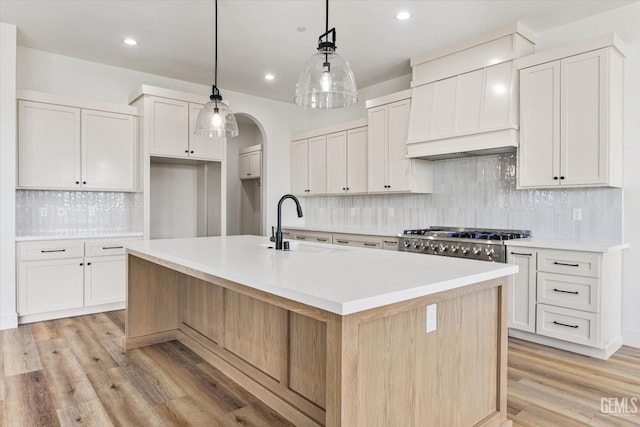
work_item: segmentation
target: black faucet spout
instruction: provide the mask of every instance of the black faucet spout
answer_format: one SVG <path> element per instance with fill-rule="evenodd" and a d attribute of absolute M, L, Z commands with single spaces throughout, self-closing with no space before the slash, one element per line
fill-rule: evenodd
<path fill-rule="evenodd" d="M 297 212 L 298 217 L 303 217 L 302 209 L 298 199 L 294 195 L 286 194 L 279 200 L 277 208 L 277 229 L 275 235 L 275 250 L 283 250 L 283 240 L 281 222 L 281 217 L 282 203 L 287 199 L 291 199 L 295 202 L 296 206 Z"/>

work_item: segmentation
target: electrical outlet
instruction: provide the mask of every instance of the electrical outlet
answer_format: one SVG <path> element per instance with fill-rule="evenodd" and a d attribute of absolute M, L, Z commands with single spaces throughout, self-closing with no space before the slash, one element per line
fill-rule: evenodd
<path fill-rule="evenodd" d="M 57 215 L 60 217 L 66 216 L 66 209 L 62 207 L 58 207 L 60 208 L 57 208 Z"/>
<path fill-rule="evenodd" d="M 43 217 L 47 217 L 47 208 L 45 207 L 41 207 L 40 210 L 40 216 Z"/>
<path fill-rule="evenodd" d="M 429 333 L 437 329 L 437 304 L 431 304 L 426 307 L 426 333 Z"/>
<path fill-rule="evenodd" d="M 91 216 L 95 216 L 96 214 L 96 212 L 95 207 L 89 207 L 88 210 L 88 215 Z"/>
<path fill-rule="evenodd" d="M 582 213 L 581 208 L 573 208 L 572 215 L 574 221 L 581 221 L 582 219 Z"/>

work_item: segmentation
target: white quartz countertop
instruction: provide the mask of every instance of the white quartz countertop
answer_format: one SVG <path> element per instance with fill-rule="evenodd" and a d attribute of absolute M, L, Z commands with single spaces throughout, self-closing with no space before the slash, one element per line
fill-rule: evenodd
<path fill-rule="evenodd" d="M 571 250 L 577 251 L 598 252 L 602 253 L 613 252 L 625 249 L 631 246 L 627 243 L 602 242 L 594 241 L 557 240 L 549 239 L 542 239 L 530 238 L 528 239 L 524 239 L 510 240 L 506 242 L 506 246 L 519 247 L 528 247 L 546 249 Z"/>
<path fill-rule="evenodd" d="M 291 241 L 292 251 L 279 251 L 267 248 L 274 245 L 267 238 L 256 236 L 229 236 L 179 239 L 144 240 L 128 243 L 126 247 L 130 253 L 138 252 L 219 277 L 256 289 L 341 315 L 346 315 L 361 311 L 461 287 L 518 273 L 518 266 L 472 260 L 411 253 L 341 246 L 317 243 Z"/>
<path fill-rule="evenodd" d="M 284 226 L 283 224 L 282 229 L 305 231 L 312 232 L 323 232 L 341 234 L 350 234 L 365 235 L 385 237 L 395 237 L 404 230 L 391 230 L 369 229 L 356 227 L 312 226 Z"/>
<path fill-rule="evenodd" d="M 120 233 L 94 233 L 80 234 L 68 235 L 24 236 L 17 236 L 15 240 L 18 241 L 34 241 L 57 240 L 93 239 L 103 239 L 125 237 L 143 237 L 143 232 L 122 232 Z"/>

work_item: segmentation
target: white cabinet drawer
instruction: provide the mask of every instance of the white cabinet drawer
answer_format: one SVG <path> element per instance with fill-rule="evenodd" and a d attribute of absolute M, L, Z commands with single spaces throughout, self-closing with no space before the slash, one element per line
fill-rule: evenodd
<path fill-rule="evenodd" d="M 326 243 L 332 243 L 332 233 L 312 232 L 300 232 L 295 230 L 291 230 L 291 238 L 293 239 L 313 242 Z"/>
<path fill-rule="evenodd" d="M 598 339 L 597 335 L 599 319 L 598 314 L 540 304 L 537 304 L 537 327 L 536 329 L 538 334 L 589 346 L 598 346 Z"/>
<path fill-rule="evenodd" d="M 98 256 L 119 255 L 125 253 L 125 243 L 142 239 L 139 237 L 133 237 L 131 238 L 117 238 L 93 240 L 87 240 L 85 244 L 85 256 Z"/>
<path fill-rule="evenodd" d="M 373 248 L 379 249 L 382 248 L 382 238 L 374 236 L 363 235 L 353 234 L 333 234 L 333 243 L 339 245 L 345 245 L 358 247 Z"/>
<path fill-rule="evenodd" d="M 24 242 L 18 242 L 18 261 L 39 260 L 56 259 L 80 257 L 84 256 L 84 242 L 81 240 L 54 240 L 50 241 Z"/>
<path fill-rule="evenodd" d="M 538 261 L 537 270 L 546 272 L 555 273 L 576 275 L 590 277 L 600 277 L 601 254 L 586 252 L 561 251 L 542 250 L 538 252 Z"/>
<path fill-rule="evenodd" d="M 537 301 L 540 302 L 557 306 L 593 312 L 598 312 L 599 288 L 599 284 L 600 280 L 596 278 L 557 274 L 541 272 L 537 276 Z"/>

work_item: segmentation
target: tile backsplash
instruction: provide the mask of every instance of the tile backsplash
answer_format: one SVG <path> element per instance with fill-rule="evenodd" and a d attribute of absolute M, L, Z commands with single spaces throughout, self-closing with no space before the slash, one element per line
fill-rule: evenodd
<path fill-rule="evenodd" d="M 103 234 L 138 231 L 142 231 L 142 193 L 72 191 L 16 190 L 16 236 L 53 236 L 87 234 Z"/>
<path fill-rule="evenodd" d="M 434 194 L 404 194 L 310 197 L 305 198 L 305 225 L 367 228 L 399 231 L 408 228 L 420 228 L 438 225 L 495 228 L 528 229 L 538 238 L 607 241 L 621 242 L 622 238 L 622 190 L 617 188 L 554 189 L 544 190 L 516 190 L 516 154 L 497 155 L 434 161 Z M 573 208 L 581 208 L 582 221 L 573 221 Z"/>

